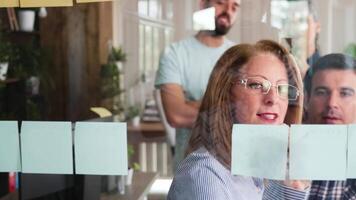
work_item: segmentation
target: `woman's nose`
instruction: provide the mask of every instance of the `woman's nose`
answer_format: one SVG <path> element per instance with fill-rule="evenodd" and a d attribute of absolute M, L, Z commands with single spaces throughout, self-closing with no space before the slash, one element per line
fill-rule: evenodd
<path fill-rule="evenodd" d="M 264 103 L 268 105 L 273 105 L 277 100 L 277 98 L 279 98 L 277 93 L 277 89 L 275 87 L 271 87 L 268 92 L 264 95 Z"/>

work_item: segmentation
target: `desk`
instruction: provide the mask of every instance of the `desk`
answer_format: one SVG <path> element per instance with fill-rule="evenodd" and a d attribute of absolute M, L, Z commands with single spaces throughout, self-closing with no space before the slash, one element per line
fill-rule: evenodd
<path fill-rule="evenodd" d="M 133 180 L 131 185 L 129 186 L 125 186 L 125 194 L 121 195 L 117 193 L 111 194 L 105 194 L 107 193 L 102 194 L 100 200 L 143 200 L 147 195 L 152 185 L 157 178 L 158 177 L 158 173 L 150 172 L 139 172 L 135 171 L 133 176 Z"/>
<path fill-rule="evenodd" d="M 128 135 L 128 139 L 129 143 L 136 143 L 137 141 L 144 142 L 153 142 L 166 141 L 166 134 L 165 129 L 162 123 L 160 122 L 140 122 L 139 126 L 134 126 L 130 123 L 127 124 Z"/>

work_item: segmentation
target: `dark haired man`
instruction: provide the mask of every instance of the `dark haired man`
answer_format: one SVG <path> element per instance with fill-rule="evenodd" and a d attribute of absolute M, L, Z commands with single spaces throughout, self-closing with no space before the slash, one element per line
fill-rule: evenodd
<path fill-rule="evenodd" d="M 356 123 L 356 60 L 349 56 L 341 54 L 329 54 L 319 59 L 308 71 L 305 78 L 306 102 L 306 122 L 312 124 L 349 124 Z M 309 196 L 309 200 L 349 200 L 356 199 L 356 179 L 349 179 L 346 181 L 313 181 Z"/>
<path fill-rule="evenodd" d="M 200 101 L 205 91 L 210 74 L 219 57 L 229 48 L 234 44 L 224 37 L 235 22 L 237 12 L 240 6 L 240 0 L 199 0 L 200 9 L 205 9 L 211 7 L 215 7 L 215 30 L 201 30 L 195 35 L 172 44 L 164 50 L 161 56 L 157 73 L 155 84 L 161 91 L 162 102 L 169 124 L 177 129 L 176 134 L 175 159 L 175 166 L 184 158 L 184 154 L 190 135 L 190 129 L 193 125 L 197 117 Z"/>

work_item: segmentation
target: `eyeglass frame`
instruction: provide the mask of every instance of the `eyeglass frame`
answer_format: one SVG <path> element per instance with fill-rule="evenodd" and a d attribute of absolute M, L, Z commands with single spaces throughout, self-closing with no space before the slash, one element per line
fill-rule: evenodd
<path fill-rule="evenodd" d="M 241 85 L 244 85 L 244 88 L 247 89 L 247 83 L 248 79 L 255 78 L 261 78 L 268 82 L 269 84 L 268 90 L 265 92 L 263 92 L 263 88 L 261 89 L 262 93 L 260 93 L 265 95 L 268 94 L 272 86 L 273 87 L 277 88 L 277 93 L 280 98 L 285 99 L 292 101 L 293 101 L 297 100 L 300 95 L 300 91 L 299 91 L 298 87 L 297 87 L 293 85 L 282 83 L 284 84 L 278 84 L 274 85 L 267 79 L 263 77 L 257 76 L 250 76 L 252 77 L 241 78 L 234 82 L 235 84 L 237 83 Z M 281 85 L 287 85 L 292 87 L 296 89 L 296 95 L 295 99 L 289 99 L 289 97 L 285 98 L 279 94 L 278 86 L 280 86 Z"/>

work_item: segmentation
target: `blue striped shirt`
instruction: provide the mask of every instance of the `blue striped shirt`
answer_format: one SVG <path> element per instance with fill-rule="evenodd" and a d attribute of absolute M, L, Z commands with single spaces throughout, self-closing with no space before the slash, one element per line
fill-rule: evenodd
<path fill-rule="evenodd" d="M 263 196 L 263 200 L 304 200 L 307 198 L 309 190 L 303 191 L 296 190 L 282 184 L 281 182 L 273 180 L 269 180 L 265 185 L 265 190 Z"/>
<path fill-rule="evenodd" d="M 306 198 L 307 193 L 295 190 L 284 185 L 277 181 L 267 181 L 265 188 L 263 180 L 264 179 L 232 175 L 230 171 L 211 155 L 206 149 L 202 147 L 196 151 L 188 155 L 179 165 L 168 194 L 168 200 L 240 200 L 302 200 Z"/>
<path fill-rule="evenodd" d="M 168 196 L 168 200 L 224 200 L 230 200 L 234 199 L 239 200 L 249 200 L 262 199 L 263 189 L 264 188 L 262 179 L 239 176 L 233 176 L 230 171 L 226 168 L 218 161 L 204 148 L 200 148 L 186 157 L 179 165 L 172 183 Z"/>

